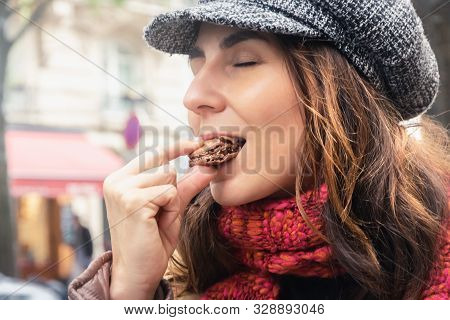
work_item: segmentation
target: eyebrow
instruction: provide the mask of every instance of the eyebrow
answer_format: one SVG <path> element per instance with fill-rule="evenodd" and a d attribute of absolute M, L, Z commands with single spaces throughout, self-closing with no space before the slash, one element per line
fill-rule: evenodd
<path fill-rule="evenodd" d="M 229 35 L 222 40 L 219 45 L 219 48 L 223 50 L 228 49 L 237 44 L 241 42 L 254 39 L 259 40 L 265 41 L 265 42 L 269 43 L 269 39 L 261 33 L 250 30 L 241 30 L 243 31 L 238 31 Z M 204 57 L 204 53 L 202 49 L 195 45 L 191 50 L 188 56 L 188 61 L 194 58 L 199 57 Z"/>

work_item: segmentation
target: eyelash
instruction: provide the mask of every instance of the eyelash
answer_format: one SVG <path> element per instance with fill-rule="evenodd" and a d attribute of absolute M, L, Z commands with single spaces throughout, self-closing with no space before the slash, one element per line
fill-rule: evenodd
<path fill-rule="evenodd" d="M 236 67 L 249 67 L 254 65 L 258 63 L 254 61 L 250 61 L 248 62 L 240 63 L 233 65 Z"/>
<path fill-rule="evenodd" d="M 247 68 L 255 65 L 259 63 L 255 61 L 247 61 L 249 62 L 245 62 L 232 65 L 235 67 L 242 68 Z"/>

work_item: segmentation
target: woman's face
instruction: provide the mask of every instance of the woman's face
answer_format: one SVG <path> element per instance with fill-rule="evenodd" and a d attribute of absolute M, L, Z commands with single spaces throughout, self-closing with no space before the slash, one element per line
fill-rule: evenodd
<path fill-rule="evenodd" d="M 205 140 L 213 134 L 224 134 L 246 138 L 246 143 L 237 157 L 219 167 L 217 175 L 209 185 L 215 201 L 222 205 L 239 205 L 270 196 L 276 197 L 295 195 L 295 180 L 296 148 L 304 129 L 303 118 L 303 110 L 299 107 L 293 84 L 290 79 L 281 48 L 272 34 L 250 32 L 242 29 L 202 23 L 194 49 L 189 58 L 194 77 L 184 97 L 184 105 L 188 109 L 189 123 L 196 136 L 202 136 Z"/>

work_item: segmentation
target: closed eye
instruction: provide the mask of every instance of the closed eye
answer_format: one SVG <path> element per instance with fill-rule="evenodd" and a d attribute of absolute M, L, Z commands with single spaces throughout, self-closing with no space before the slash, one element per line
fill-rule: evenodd
<path fill-rule="evenodd" d="M 257 64 L 257 62 L 251 61 L 247 62 L 246 62 L 235 64 L 233 65 L 236 67 L 247 67 Z"/>

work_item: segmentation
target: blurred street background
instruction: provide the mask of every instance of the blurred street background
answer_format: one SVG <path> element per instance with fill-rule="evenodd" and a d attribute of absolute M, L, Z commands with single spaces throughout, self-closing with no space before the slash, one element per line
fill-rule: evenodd
<path fill-rule="evenodd" d="M 67 283 L 84 270 L 90 261 L 111 247 L 102 192 L 102 183 L 106 176 L 137 155 L 142 141 L 173 139 L 175 130 L 187 123 L 187 117 L 181 102 L 192 78 L 186 57 L 176 55 L 170 56 L 148 47 L 142 38 L 142 30 L 155 16 L 163 12 L 192 5 L 195 0 L 0 0 L 0 299 L 65 299 Z M 423 22 L 426 33 L 437 56 L 441 75 L 440 93 L 430 113 L 446 126 L 449 122 L 450 8 L 449 1 L 429 0 L 414 0 L 414 4 Z"/>

